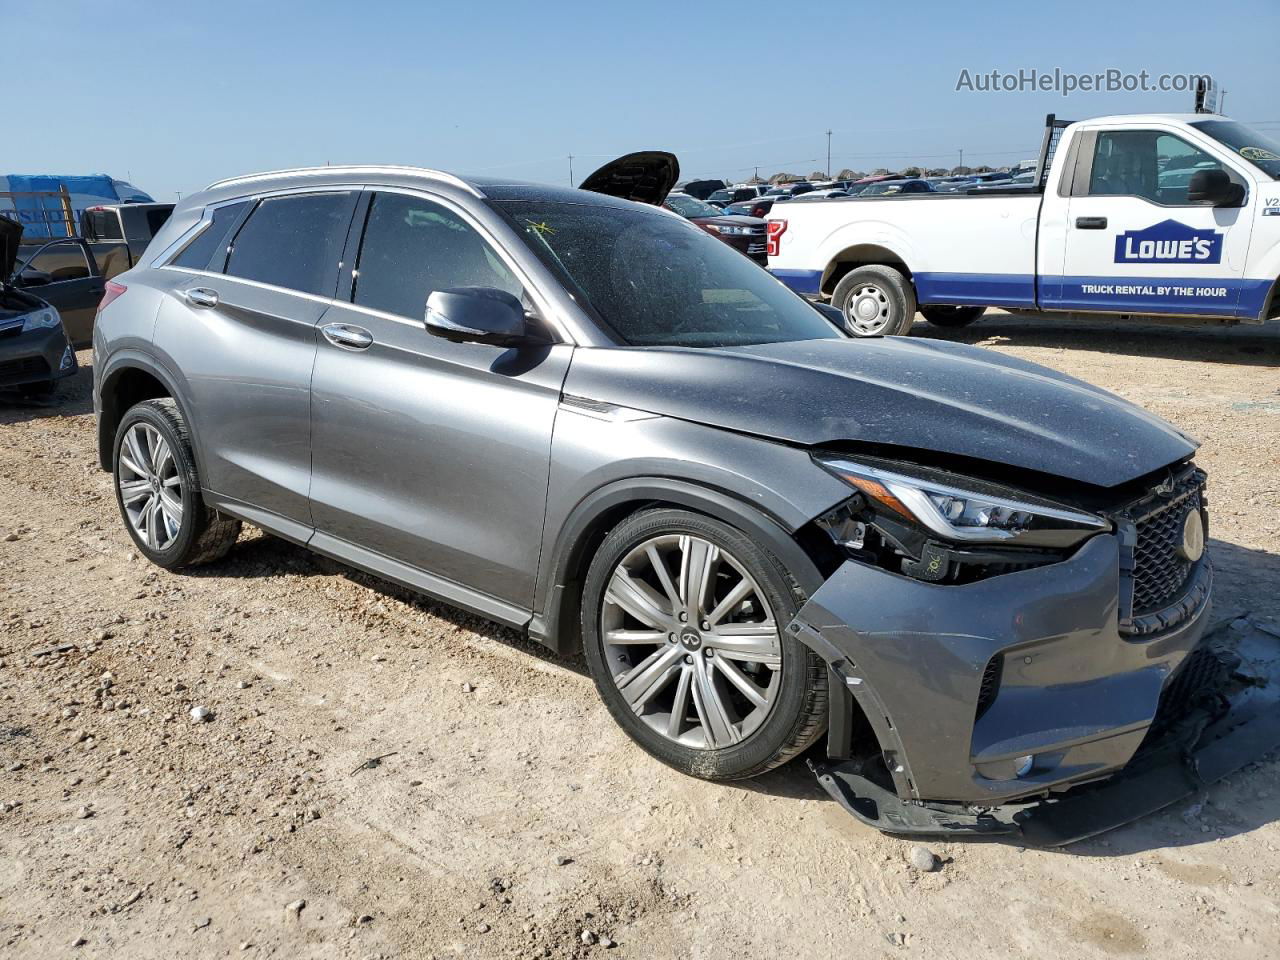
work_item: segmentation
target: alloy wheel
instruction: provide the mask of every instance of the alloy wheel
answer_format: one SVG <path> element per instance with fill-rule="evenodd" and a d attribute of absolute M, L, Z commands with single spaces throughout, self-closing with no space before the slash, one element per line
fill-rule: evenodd
<path fill-rule="evenodd" d="M 610 677 L 637 717 L 666 739 L 697 749 L 721 749 L 743 741 L 763 723 L 777 699 L 782 673 L 782 647 L 776 620 L 761 588 L 743 565 L 728 552 L 697 536 L 671 534 L 650 538 L 630 551 L 614 568 L 601 607 L 601 639 Z"/>
<path fill-rule="evenodd" d="M 882 333 L 892 320 L 893 308 L 887 292 L 875 284 L 863 282 L 852 290 L 846 302 L 845 313 L 847 320 L 859 335 L 870 336 Z"/>
<path fill-rule="evenodd" d="M 118 488 L 126 516 L 133 530 L 145 545 L 153 550 L 162 551 L 169 547 L 180 532 L 183 518 L 182 483 L 177 463 L 168 443 L 156 428 L 147 423 L 139 422 L 129 427 L 121 443 L 117 476 Z"/>

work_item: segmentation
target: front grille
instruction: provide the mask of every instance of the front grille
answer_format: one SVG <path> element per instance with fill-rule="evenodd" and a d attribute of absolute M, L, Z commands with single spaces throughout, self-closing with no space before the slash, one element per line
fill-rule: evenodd
<path fill-rule="evenodd" d="M 50 369 L 46 361 L 40 357 L 28 357 L 0 363 L 0 380 L 34 378 L 49 375 Z"/>
<path fill-rule="evenodd" d="M 1209 576 L 1207 556 L 1193 563 L 1181 554 L 1188 515 L 1195 515 L 1203 523 L 1205 505 L 1204 488 L 1205 474 L 1192 468 L 1175 480 L 1171 486 L 1153 492 L 1129 507 L 1123 515 L 1132 523 L 1131 552 L 1128 579 L 1130 596 L 1123 617 L 1126 632 L 1144 634 L 1173 626 L 1193 614 L 1207 593 Z"/>
<path fill-rule="evenodd" d="M 1148 514 L 1135 522 L 1137 538 L 1134 550 L 1134 586 L 1133 609 L 1136 616 L 1163 608 L 1178 596 L 1189 576 L 1193 564 L 1178 552 L 1182 544 L 1187 515 L 1192 512 L 1199 514 L 1202 507 L 1201 486 L 1194 474 L 1169 501 L 1158 505 Z"/>
<path fill-rule="evenodd" d="M 766 243 L 749 243 L 747 247 L 747 252 L 750 254 L 764 254 L 766 251 Z"/>

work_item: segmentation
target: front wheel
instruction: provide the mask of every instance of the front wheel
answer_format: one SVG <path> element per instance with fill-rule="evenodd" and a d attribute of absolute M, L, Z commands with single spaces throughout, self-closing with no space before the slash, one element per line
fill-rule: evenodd
<path fill-rule="evenodd" d="M 827 717 L 826 667 L 823 660 L 783 629 L 799 608 L 798 588 L 776 558 L 739 530 L 702 515 L 676 509 L 654 509 L 628 517 L 606 537 L 593 560 L 584 587 L 582 622 L 584 652 L 599 693 L 618 724 L 652 756 L 685 773 L 714 781 L 752 777 L 782 764 L 804 750 L 824 731 Z"/>
<path fill-rule="evenodd" d="M 927 321 L 932 325 L 944 328 L 958 328 L 966 326 L 978 320 L 985 312 L 986 306 L 951 306 L 933 305 L 920 307 L 920 311 Z"/>

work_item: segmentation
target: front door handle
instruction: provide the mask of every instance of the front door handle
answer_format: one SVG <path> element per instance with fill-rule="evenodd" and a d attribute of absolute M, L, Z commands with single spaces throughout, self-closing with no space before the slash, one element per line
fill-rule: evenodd
<path fill-rule="evenodd" d="M 328 341 L 338 347 L 349 350 L 363 350 L 372 345 L 374 339 L 372 334 L 367 330 L 358 326 L 341 323 L 332 323 L 322 326 L 321 332 Z"/>
<path fill-rule="evenodd" d="M 1078 217 L 1075 222 L 1076 228 L 1081 229 L 1101 230 L 1107 228 L 1108 222 L 1107 217 Z"/>
<path fill-rule="evenodd" d="M 209 288 L 195 287 L 185 291 L 184 295 L 187 302 L 191 305 L 196 307 L 209 308 L 217 306 L 219 299 L 217 292 Z"/>

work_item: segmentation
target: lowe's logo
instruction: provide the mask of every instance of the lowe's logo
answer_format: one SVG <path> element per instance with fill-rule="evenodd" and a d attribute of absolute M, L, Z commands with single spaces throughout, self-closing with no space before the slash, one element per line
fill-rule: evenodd
<path fill-rule="evenodd" d="M 1216 264 L 1221 262 L 1223 234 L 1212 230 L 1199 230 L 1170 219 L 1141 230 L 1123 232 L 1116 237 L 1114 261 L 1118 263 L 1193 263 Z"/>

